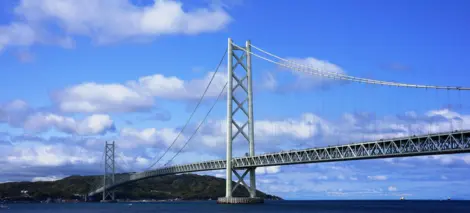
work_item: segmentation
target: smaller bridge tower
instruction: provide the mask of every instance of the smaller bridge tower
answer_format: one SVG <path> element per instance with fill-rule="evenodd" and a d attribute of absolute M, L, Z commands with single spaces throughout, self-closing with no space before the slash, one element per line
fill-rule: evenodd
<path fill-rule="evenodd" d="M 104 166 L 103 187 L 103 191 L 102 198 L 101 202 L 111 202 L 115 201 L 115 195 L 114 191 L 105 189 L 107 185 L 113 185 L 115 182 L 115 143 L 114 141 L 109 143 L 106 141 L 104 153 Z"/>

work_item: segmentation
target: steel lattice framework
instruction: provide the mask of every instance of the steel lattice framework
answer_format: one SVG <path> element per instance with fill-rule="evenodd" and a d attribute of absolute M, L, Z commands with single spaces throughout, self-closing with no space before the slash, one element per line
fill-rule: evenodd
<path fill-rule="evenodd" d="M 232 193 L 240 185 L 246 188 L 250 194 L 251 199 L 256 196 L 256 188 L 255 167 L 250 167 L 241 175 L 236 171 L 231 163 L 232 161 L 232 141 L 239 137 L 248 142 L 249 146 L 249 156 L 255 156 L 254 141 L 253 102 L 252 80 L 252 76 L 250 46 L 250 41 L 246 41 L 246 49 L 237 48 L 229 37 L 228 41 L 227 58 L 228 71 L 227 104 L 227 123 L 226 162 L 228 162 L 226 173 L 226 198 L 232 198 Z M 232 172 L 238 179 L 237 184 L 232 188 Z M 249 185 L 244 181 L 245 176 L 249 173 L 250 180 Z M 237 68 L 242 72 L 236 72 Z M 236 53 L 241 51 L 242 54 Z M 232 107 L 234 103 L 236 107 Z M 234 58 L 236 63 L 234 64 Z M 238 98 L 236 94 L 239 94 Z M 237 93 L 237 88 L 239 92 Z"/>
<path fill-rule="evenodd" d="M 115 143 L 114 141 L 111 143 L 106 142 L 105 149 L 105 162 L 104 171 L 103 182 L 103 186 L 107 186 L 109 187 L 104 187 L 103 190 L 102 199 L 103 201 L 108 199 L 114 200 L 115 196 L 114 191 L 111 190 L 110 186 L 112 186 L 116 184 L 115 175 Z"/>
<path fill-rule="evenodd" d="M 233 158 L 232 165 L 232 169 L 242 169 L 280 165 L 285 165 L 315 163 L 353 160 L 400 157 L 430 155 L 465 153 L 470 153 L 470 131 L 455 131 L 443 133 L 423 135 L 366 142 L 300 150 L 285 151 L 245 157 Z M 115 184 L 99 188 L 88 195 L 91 196 L 127 183 L 158 176 L 183 173 L 226 169 L 226 160 L 209 161 L 168 167 L 137 173 L 124 175 L 121 180 L 116 181 Z"/>

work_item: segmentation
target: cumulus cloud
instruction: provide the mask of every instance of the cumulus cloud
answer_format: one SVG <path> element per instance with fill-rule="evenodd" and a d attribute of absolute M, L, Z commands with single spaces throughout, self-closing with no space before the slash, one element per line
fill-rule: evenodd
<path fill-rule="evenodd" d="M 185 11 L 181 2 L 170 0 L 162 0 L 156 1 L 144 7 L 133 5 L 129 0 L 103 0 L 99 1 L 63 0 L 59 1 L 51 0 L 21 0 L 13 12 L 18 18 L 10 24 L 0 26 L 0 51 L 7 46 L 27 46 L 36 43 L 52 43 L 68 47 L 73 46 L 72 36 L 86 36 L 98 43 L 105 43 L 138 38 L 151 38 L 162 35 L 177 34 L 192 35 L 218 31 L 224 28 L 231 21 L 231 17 L 220 7 L 200 8 L 189 11 Z M 57 31 L 48 31 L 50 25 L 59 26 Z"/>
<path fill-rule="evenodd" d="M 434 155 L 430 156 L 407 157 L 393 159 L 393 161 L 384 161 L 393 165 L 397 165 L 403 167 L 409 167 L 410 165 L 409 166 L 410 161 L 416 163 L 433 165 L 450 166 L 455 166 L 463 163 L 465 165 L 470 165 L 470 155 Z"/>
<path fill-rule="evenodd" d="M 100 141 L 99 149 L 91 148 L 85 144 L 77 142 L 75 143 L 59 143 L 53 140 L 47 141 L 32 141 L 16 139 L 14 143 L 10 145 L 0 144 L 0 170 L 3 172 L 0 181 L 11 180 L 16 181 L 20 180 L 31 181 L 50 181 L 55 180 L 72 175 L 97 175 L 102 173 L 103 153 L 103 147 L 104 141 Z M 116 172 L 123 172 L 139 171 L 148 167 L 150 162 L 149 158 L 144 156 L 139 155 L 134 152 L 123 152 L 124 150 L 120 148 L 121 143 L 117 140 L 116 159 Z"/>
<path fill-rule="evenodd" d="M 281 170 L 280 166 L 271 166 L 267 167 L 260 167 L 256 168 L 255 172 L 257 172 L 255 173 L 261 175 L 268 174 L 275 174 L 280 172 Z"/>
<path fill-rule="evenodd" d="M 312 113 L 306 113 L 296 118 L 272 120 L 265 119 L 261 120 L 255 120 L 254 129 L 255 127 L 255 138 L 257 149 L 262 150 L 266 152 L 273 151 L 287 145 L 292 149 L 292 144 L 286 144 L 285 141 L 307 141 L 324 135 L 333 133 L 331 128 L 333 125 L 329 122 Z M 226 125 L 226 120 L 210 120 L 200 129 L 198 136 L 194 141 L 200 141 L 202 144 L 211 148 L 222 148 L 225 143 Z M 243 145 L 247 143 L 241 134 L 234 141 L 235 147 L 241 147 L 238 145 Z M 238 131 L 233 127 L 232 132 Z"/>
<path fill-rule="evenodd" d="M 152 107 L 154 103 L 152 97 L 141 94 L 121 84 L 108 84 L 86 83 L 72 86 L 53 94 L 53 100 L 57 103 L 59 110 L 66 112 L 84 112 L 88 113 L 97 112 L 125 112 L 136 111 Z"/>
<path fill-rule="evenodd" d="M 47 112 L 41 112 L 31 108 L 24 100 L 14 100 L 6 103 L 0 104 L 0 123 L 6 123 L 14 127 L 22 127 L 24 130 L 32 132 L 41 132 L 53 129 L 67 133 L 81 135 L 86 135 L 103 134 L 107 132 L 111 132 L 115 130 L 115 126 L 113 121 L 109 115 L 101 114 L 94 114 L 79 120 L 71 117 L 68 117 L 53 113 Z"/>
<path fill-rule="evenodd" d="M 255 129 L 256 153 L 275 152 L 285 150 L 317 147 L 373 140 L 401 137 L 413 135 L 428 134 L 430 129 L 434 132 L 450 131 L 449 121 L 445 119 L 431 123 L 426 113 L 417 115 L 413 121 L 392 116 L 386 116 L 379 118 L 369 116 L 365 113 L 346 113 L 339 119 L 332 120 L 323 118 L 313 113 L 305 113 L 297 117 L 282 119 L 269 119 L 255 120 Z M 226 120 L 208 120 L 200 129 L 185 150 L 210 152 L 222 156 L 225 152 Z M 127 129 L 121 132 L 121 136 L 127 136 L 127 141 L 134 147 L 150 144 L 159 144 L 163 145 L 171 143 L 175 136 L 179 132 L 179 128 L 149 128 L 145 129 Z M 241 156 L 247 152 L 245 139 L 240 135 L 234 141 L 234 156 Z M 444 155 L 431 157 L 435 160 L 440 161 L 443 165 L 447 165 L 466 160 L 462 157 Z M 189 125 L 176 144 L 183 144 L 193 131 L 193 125 Z M 470 127 L 470 118 L 466 115 L 457 115 L 463 122 L 463 127 Z M 390 163 L 395 163 L 394 159 L 384 160 Z M 236 131 L 235 126 L 232 131 Z M 414 124 L 409 125 L 410 121 Z M 427 159 L 430 157 L 422 157 Z"/>
<path fill-rule="evenodd" d="M 290 119 L 274 121 L 270 120 L 261 120 L 255 122 L 255 131 L 258 137 L 273 137 L 284 135 L 289 135 L 296 139 L 304 139 L 311 138 L 315 135 L 319 134 L 322 132 L 329 132 L 330 130 L 329 126 L 331 126 L 327 121 L 314 114 L 310 113 L 304 113 L 300 119 Z"/>
<path fill-rule="evenodd" d="M 50 144 L 50 145 L 39 143 L 20 143 L 10 148 L 8 155 L 3 156 L 2 159 L 8 162 L 10 165 L 21 166 L 40 166 L 53 167 L 65 165 L 88 164 L 92 164 L 99 163 L 101 158 L 101 153 L 94 153 L 80 146 L 71 146 L 64 144 Z"/>
<path fill-rule="evenodd" d="M 394 186 L 389 186 L 388 189 L 388 191 L 392 192 L 397 191 L 397 188 Z"/>
<path fill-rule="evenodd" d="M 73 118 L 63 116 L 49 113 L 39 113 L 28 117 L 24 124 L 24 129 L 28 131 L 39 132 L 46 131 L 53 128 L 66 133 L 81 135 L 90 135 L 103 134 L 107 132 L 115 130 L 115 126 L 113 121 L 109 115 L 99 114 L 92 115 L 85 118 L 81 120 L 77 120 Z"/>
<path fill-rule="evenodd" d="M 154 98 L 156 97 L 174 100 L 193 100 L 200 97 L 214 72 L 209 72 L 206 76 L 201 79 L 196 79 L 185 81 L 173 76 L 168 77 L 158 74 L 142 77 L 137 80 L 128 82 L 124 84 L 110 84 L 84 83 L 72 86 L 56 92 L 52 94 L 52 98 L 60 110 L 64 112 L 84 112 L 88 113 L 105 112 L 128 112 L 148 110 L 154 106 Z M 226 73 L 217 73 L 210 87 L 206 94 L 206 97 L 216 97 L 224 86 L 226 81 Z"/>
<path fill-rule="evenodd" d="M 140 130 L 132 128 L 123 128 L 120 132 L 120 136 L 122 139 L 122 143 L 119 145 L 124 148 L 134 148 L 140 146 L 156 145 L 161 148 L 170 146 L 170 145 L 174 140 L 178 134 L 178 132 L 176 129 L 168 128 L 157 129 L 155 128 L 148 128 Z M 186 137 L 182 134 L 179 138 L 180 141 L 185 141 Z M 172 148 L 179 148 L 180 146 L 179 143 Z"/>

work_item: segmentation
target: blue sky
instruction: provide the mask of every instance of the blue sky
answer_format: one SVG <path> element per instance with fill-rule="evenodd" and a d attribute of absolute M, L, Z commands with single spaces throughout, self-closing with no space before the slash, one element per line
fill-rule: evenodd
<path fill-rule="evenodd" d="M 1 181 L 54 179 L 73 174 L 98 174 L 104 140 L 116 140 L 124 171 L 145 169 L 171 143 L 191 112 L 227 46 L 227 38 L 231 37 L 240 46 L 249 38 L 254 45 L 294 61 L 330 71 L 374 79 L 432 85 L 469 86 L 466 72 L 470 64 L 467 59 L 470 52 L 468 1 L 403 1 L 339 1 L 267 1 L 219 0 L 191 1 L 109 0 L 85 2 L 78 0 L 56 1 L 38 0 L 0 1 L 0 147 Z M 470 128 L 470 114 L 466 101 L 470 96 L 468 92 L 407 89 L 349 83 L 300 74 L 254 58 L 255 118 L 257 153 L 301 148 L 439 131 Z M 383 160 L 375 160 L 277 167 L 258 169 L 259 189 L 290 199 L 396 199 L 403 195 L 415 199 L 439 199 L 445 197 L 468 198 L 470 155 L 450 155 Z M 181 163 L 223 158 L 225 154 L 225 102 L 220 100 L 214 111 L 195 138 L 174 162 Z M 225 63 L 216 77 L 206 99 L 186 131 L 163 161 L 168 160 L 185 141 L 212 103 L 225 82 Z M 237 155 L 246 152 L 246 146 L 240 143 L 234 148 Z M 223 172 L 210 172 L 211 175 L 223 176 Z"/>

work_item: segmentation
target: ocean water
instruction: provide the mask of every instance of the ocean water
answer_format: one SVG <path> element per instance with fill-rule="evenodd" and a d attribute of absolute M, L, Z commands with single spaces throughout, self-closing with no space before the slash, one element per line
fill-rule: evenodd
<path fill-rule="evenodd" d="M 9 209 L 0 209 L 0 212 L 5 212 L 24 213 L 28 212 L 41 213 L 76 213 L 80 212 L 91 213 L 102 213 L 109 212 L 122 213 L 126 212 L 151 213 L 180 212 L 214 213 L 219 212 L 239 212 L 246 213 L 255 212 L 259 213 L 288 212 L 304 212 L 327 213 L 352 212 L 353 213 L 384 213 L 393 212 L 408 213 L 424 212 L 429 213 L 433 212 L 440 213 L 446 213 L 459 212 L 466 213 L 470 212 L 470 201 L 410 201 L 405 201 L 268 201 L 264 204 L 244 205 L 219 205 L 212 201 L 176 202 L 142 203 L 111 203 L 92 203 L 48 204 L 8 204 Z"/>

